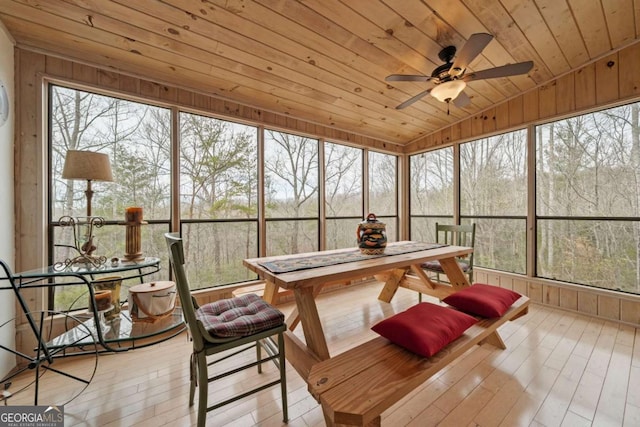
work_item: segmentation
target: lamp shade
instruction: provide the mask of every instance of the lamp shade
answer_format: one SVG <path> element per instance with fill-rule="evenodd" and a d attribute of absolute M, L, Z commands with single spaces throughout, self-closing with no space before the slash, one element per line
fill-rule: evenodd
<path fill-rule="evenodd" d="M 68 150 L 66 156 L 62 176 L 63 179 L 78 179 L 104 181 L 113 181 L 112 172 L 108 155 L 103 153 L 75 150 Z"/>
<path fill-rule="evenodd" d="M 452 80 L 440 84 L 436 86 L 431 90 L 430 94 L 435 98 L 442 102 L 449 102 L 453 100 L 463 91 L 466 86 L 465 82 L 461 80 Z"/>

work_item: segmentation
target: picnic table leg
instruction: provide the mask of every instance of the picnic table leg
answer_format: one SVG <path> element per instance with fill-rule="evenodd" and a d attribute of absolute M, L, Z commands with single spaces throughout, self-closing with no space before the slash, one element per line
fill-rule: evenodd
<path fill-rule="evenodd" d="M 288 316 L 286 320 L 286 324 L 288 325 L 289 330 L 293 331 L 297 326 L 300 321 L 299 309 L 295 306 Z M 322 284 L 313 286 L 313 294 L 314 300 L 318 295 L 321 291 L 324 285 Z"/>
<path fill-rule="evenodd" d="M 294 293 L 299 316 L 301 321 L 307 347 L 321 360 L 325 360 L 330 358 L 329 352 L 320 320 L 316 304 L 315 305 L 314 287 L 301 287 L 294 289 Z"/>
<path fill-rule="evenodd" d="M 385 302 L 390 302 L 397 290 L 400 283 L 406 274 L 409 268 L 399 268 L 391 271 L 384 286 L 379 295 L 378 299 Z"/>
<path fill-rule="evenodd" d="M 436 289 L 436 285 L 434 283 L 420 266 L 421 265 L 414 264 L 412 266 L 411 264 L 411 269 L 416 276 L 420 279 L 422 283 L 430 289 L 432 290 Z"/>
<path fill-rule="evenodd" d="M 439 260 L 440 264 L 442 267 L 449 280 L 449 282 L 453 288 L 457 291 L 470 286 L 470 284 L 466 276 L 454 258 L 445 258 Z"/>
<path fill-rule="evenodd" d="M 274 283 L 266 279 L 265 284 L 266 282 L 264 291 L 263 298 L 268 304 L 276 305 L 278 301 L 278 286 Z"/>

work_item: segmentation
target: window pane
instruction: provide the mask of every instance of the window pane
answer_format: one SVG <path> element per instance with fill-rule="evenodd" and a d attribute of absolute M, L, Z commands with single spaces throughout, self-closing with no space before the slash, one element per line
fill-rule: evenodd
<path fill-rule="evenodd" d="M 356 232 L 358 225 L 358 223 L 362 221 L 358 219 L 326 219 L 326 249 L 335 249 L 352 247 L 356 249 L 357 245 Z"/>
<path fill-rule="evenodd" d="M 191 289 L 197 289 L 255 279 L 255 275 L 241 264 L 243 259 L 257 257 L 257 222 L 252 220 L 247 222 L 222 222 L 190 224 L 182 224 L 182 235 L 184 239 L 185 262 Z"/>
<path fill-rule="evenodd" d="M 474 258 L 474 266 L 483 267 L 524 274 L 526 273 L 526 219 L 488 219 L 466 218 L 461 221 L 465 224 L 476 223 L 476 228 Z"/>
<path fill-rule="evenodd" d="M 378 216 L 382 216 L 389 215 L 393 216 L 397 215 L 397 157 L 395 156 L 376 152 L 369 152 L 368 160 L 369 180 L 369 204 L 370 210 Z"/>
<path fill-rule="evenodd" d="M 257 128 L 187 113 L 180 113 L 181 130 L 180 185 L 181 215 L 183 219 L 236 219 L 257 217 Z"/>
<path fill-rule="evenodd" d="M 59 86 L 51 85 L 49 101 L 51 184 L 50 201 L 51 215 L 50 222 L 57 222 L 62 216 L 85 217 L 87 208 L 86 181 L 63 179 L 62 172 L 68 149 L 108 153 L 114 182 L 92 182 L 92 215 L 102 217 L 107 221 L 123 221 L 126 206 L 143 206 L 145 220 L 166 222 L 142 226 L 142 251 L 145 256 L 166 258 L 166 245 L 157 238 L 167 231 L 170 214 L 170 122 L 170 110 L 144 104 Z M 93 229 L 93 242 L 97 247 L 93 255 L 98 256 L 123 258 L 125 251 L 125 228 L 120 225 L 110 224 Z M 78 250 L 60 245 L 76 246 L 72 228 L 53 226 L 50 261 L 54 264 L 78 256 Z M 49 304 L 51 309 L 64 310 L 86 307 L 88 299 L 77 295 L 85 293 L 81 286 L 51 288 Z M 123 281 L 121 300 L 125 300 L 128 287 L 141 281 Z M 77 235 L 80 247 L 83 242 L 83 231 L 79 229 Z M 155 280 L 164 277 L 157 274 L 144 279 Z M 163 261 L 163 268 L 167 269 L 167 262 Z"/>
<path fill-rule="evenodd" d="M 265 184 L 266 216 L 272 218 L 317 218 L 319 214 L 318 183 L 318 140 L 309 138 L 265 129 Z"/>
<path fill-rule="evenodd" d="M 537 219 L 537 275 L 603 288 L 635 293 L 640 293 L 639 249 L 640 227 L 639 222 L 611 219 L 607 217 L 622 217 L 637 218 L 640 214 L 640 134 L 637 129 L 640 116 L 640 104 L 634 103 L 547 124 L 536 127 L 537 157 L 536 162 L 537 202 L 536 211 L 538 216 L 591 217 L 603 217 L 603 220 Z"/>
<path fill-rule="evenodd" d="M 546 124 L 536 128 L 537 148 L 537 214 L 548 216 L 573 216 L 640 217 L 640 139 L 638 127 L 640 104 L 636 103 Z"/>
<path fill-rule="evenodd" d="M 410 186 L 409 190 L 411 209 L 411 215 L 434 215 L 453 216 L 453 148 L 449 147 L 416 155 L 410 157 Z"/>
<path fill-rule="evenodd" d="M 362 162 L 363 150 L 332 143 L 325 143 L 325 185 L 326 217 L 349 216 L 361 216 L 363 203 L 362 182 Z"/>
<path fill-rule="evenodd" d="M 461 214 L 470 216 L 481 215 L 526 215 L 527 197 L 527 143 L 526 130 L 522 130 L 465 143 L 460 146 L 460 187 Z"/>
<path fill-rule="evenodd" d="M 411 222 L 410 239 L 413 241 L 432 242 L 436 241 L 435 231 L 436 227 L 436 223 L 441 224 L 453 225 L 453 217 L 412 217 Z"/>
<path fill-rule="evenodd" d="M 318 245 L 318 237 L 319 233 L 317 220 L 292 220 L 290 221 L 267 221 L 267 256 L 271 256 L 287 254 L 293 254 L 305 252 L 311 252 L 319 250 Z M 353 234 L 355 235 L 355 225 Z"/>
<path fill-rule="evenodd" d="M 376 217 L 379 221 L 386 224 L 385 230 L 386 228 L 387 242 L 393 242 L 397 241 L 398 232 L 397 221 L 397 217 Z"/>
<path fill-rule="evenodd" d="M 630 221 L 547 220 L 538 220 L 538 231 L 537 240 L 538 248 L 537 267 L 539 276 L 609 289 L 621 290 L 627 292 L 640 293 L 640 272 L 638 268 L 640 256 L 637 243 L 640 232 L 640 222 Z"/>
<path fill-rule="evenodd" d="M 92 214 L 111 220 L 123 219 L 125 206 L 143 206 L 145 220 L 169 219 L 170 197 L 170 110 L 58 86 L 51 86 L 51 169 L 52 185 L 51 202 L 53 221 L 64 215 L 78 216 L 86 214 L 86 181 L 61 179 L 62 171 L 67 150 L 81 150 L 101 152 L 109 155 L 114 182 L 93 182 L 92 188 L 95 193 L 92 200 Z"/>

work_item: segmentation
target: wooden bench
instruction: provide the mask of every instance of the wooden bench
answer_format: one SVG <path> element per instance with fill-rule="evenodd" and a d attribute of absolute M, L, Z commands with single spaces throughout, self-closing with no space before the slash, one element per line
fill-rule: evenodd
<path fill-rule="evenodd" d="M 529 298 L 522 296 L 501 318 L 483 319 L 466 331 L 463 335 L 430 358 L 425 358 L 410 352 L 382 337 L 378 337 L 327 360 L 312 365 L 308 381 L 310 392 L 321 403 L 327 426 L 341 425 L 380 426 L 380 414 L 390 407 L 458 357 L 477 344 L 488 343 L 503 348 L 507 348 L 497 332 L 497 328 L 508 321 L 524 315 L 528 312 Z"/>
<path fill-rule="evenodd" d="M 236 297 L 252 293 L 262 297 L 264 296 L 265 284 L 261 282 L 261 284 L 252 285 L 239 288 L 232 291 L 232 295 Z M 294 294 L 293 289 L 278 288 L 278 291 L 274 301 L 274 305 L 281 303 L 292 301 L 294 300 Z M 319 291 L 330 291 L 350 285 L 351 281 L 343 281 L 330 282 L 323 284 Z"/>
<path fill-rule="evenodd" d="M 263 297 L 265 288 L 265 284 L 264 283 L 260 284 L 252 285 L 236 289 L 232 291 L 232 296 L 237 297 L 252 293 L 257 295 Z M 274 304 L 286 302 L 293 300 L 293 290 L 289 290 L 282 288 L 278 288 L 278 292 Z"/>

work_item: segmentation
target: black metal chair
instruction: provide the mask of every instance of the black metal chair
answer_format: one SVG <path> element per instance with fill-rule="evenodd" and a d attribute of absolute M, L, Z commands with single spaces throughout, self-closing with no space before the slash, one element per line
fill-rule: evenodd
<path fill-rule="evenodd" d="M 197 419 L 197 426 L 205 426 L 206 413 L 277 384 L 281 386 L 283 421 L 288 422 L 285 355 L 283 334 L 286 329 L 283 314 L 254 294 L 214 302 L 199 307 L 191 293 L 184 268 L 185 264 L 182 239 L 176 233 L 166 233 L 165 238 L 168 246 L 170 262 L 172 266 L 184 316 L 190 332 L 193 343 L 193 351 L 190 362 L 191 373 L 189 405 L 193 405 L 196 386 L 200 386 Z M 257 387 L 208 407 L 208 383 L 212 382 L 255 366 L 262 373 L 262 363 L 272 360 L 279 370 L 279 379 Z M 227 372 L 209 375 L 209 368 L 220 362 L 252 348 L 256 349 L 256 361 L 245 364 Z M 216 360 L 208 360 L 207 356 L 212 356 L 229 350 L 233 353 L 219 356 Z M 268 357 L 262 357 L 262 349 L 266 352 Z M 277 336 L 277 344 L 272 337 Z"/>

